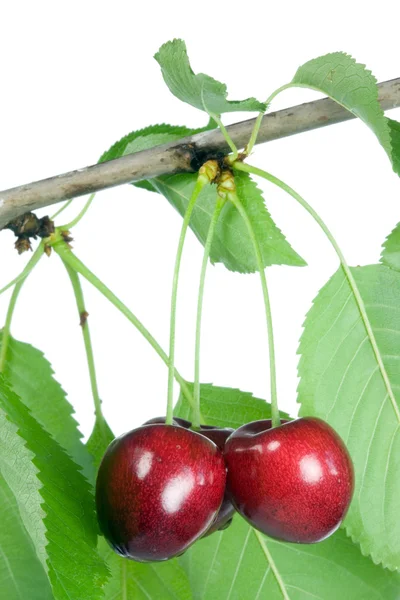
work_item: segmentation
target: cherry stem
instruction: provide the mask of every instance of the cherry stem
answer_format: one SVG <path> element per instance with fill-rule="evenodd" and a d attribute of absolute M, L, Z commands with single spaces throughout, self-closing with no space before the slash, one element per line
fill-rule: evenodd
<path fill-rule="evenodd" d="M 201 334 L 201 327 L 204 292 L 206 274 L 211 248 L 216 226 L 223 207 L 225 203 L 225 199 L 218 197 L 215 208 L 209 227 L 205 245 L 201 270 L 198 297 L 196 325 L 195 354 L 194 383 L 194 402 L 195 408 L 193 412 L 193 428 L 199 428 L 201 423 L 200 402 L 200 356 Z"/>
<path fill-rule="evenodd" d="M 94 403 L 96 420 L 104 436 L 105 436 L 106 425 L 101 406 L 102 402 L 99 395 L 92 344 L 91 339 L 89 325 L 86 318 L 87 318 L 83 293 L 79 276 L 73 268 L 64 261 L 63 262 L 69 276 L 75 297 L 80 321 L 86 354 L 90 380 L 93 399 Z"/>
<path fill-rule="evenodd" d="M 168 379 L 167 409 L 166 414 L 166 424 L 172 425 L 173 421 L 174 365 L 175 357 L 176 318 L 177 300 L 179 277 L 182 254 L 187 231 L 193 210 L 199 195 L 204 186 L 209 183 L 209 179 L 203 174 L 199 174 L 185 213 L 181 229 L 177 250 L 173 275 L 173 279 L 171 299 L 170 320 L 169 362 Z"/>
<path fill-rule="evenodd" d="M 246 156 L 250 155 L 256 142 L 261 125 L 263 118 L 267 111 L 271 102 L 279 93 L 292 86 L 293 84 L 289 83 L 282 86 L 277 89 L 273 92 L 271 94 L 267 99 L 265 103 L 266 105 L 266 112 L 260 112 L 257 118 L 252 132 L 248 143 L 246 147 L 244 152 Z"/>
<path fill-rule="evenodd" d="M 71 229 L 83 218 L 90 207 L 94 199 L 96 194 L 92 193 L 89 197 L 87 201 L 78 215 L 70 222 L 62 227 L 63 230 L 69 230 Z"/>
<path fill-rule="evenodd" d="M 169 365 L 169 359 L 167 355 L 155 339 L 141 322 L 123 302 L 98 278 L 78 259 L 64 241 L 60 239 L 53 243 L 53 248 L 65 263 L 75 271 L 81 275 L 88 281 L 104 296 L 127 318 L 150 344 L 167 366 Z M 175 368 L 175 377 L 181 388 L 182 392 L 192 406 L 194 406 L 193 397 L 188 387 L 186 382 Z"/>
<path fill-rule="evenodd" d="M 232 151 L 232 156 L 230 156 L 230 160 L 233 162 L 237 160 L 238 154 L 238 150 L 236 146 L 230 136 L 227 130 L 218 115 L 214 113 L 208 112 L 209 116 L 216 122 L 226 142 Z"/>
<path fill-rule="evenodd" d="M 249 236 L 252 242 L 259 272 L 263 294 L 268 335 L 269 353 L 270 379 L 271 401 L 271 413 L 272 427 L 276 427 L 280 426 L 280 420 L 277 396 L 276 369 L 273 329 L 271 309 L 267 283 L 261 250 L 251 222 L 243 205 L 235 192 L 227 192 L 227 199 L 232 202 L 240 214 L 244 221 L 248 230 Z M 234 163 L 236 165 L 242 163 Z"/>
<path fill-rule="evenodd" d="M 57 217 L 65 210 L 70 206 L 74 199 L 74 198 L 67 200 L 61 208 L 59 209 L 50 217 L 53 222 L 56 217 Z"/>
<path fill-rule="evenodd" d="M 253 166 L 240 162 L 236 162 L 233 166 L 235 169 L 259 176 L 277 186 L 286 192 L 291 196 L 311 215 L 321 228 L 333 247 L 340 261 L 341 265 L 353 294 L 357 305 L 377 361 L 380 371 L 393 406 L 397 416 L 400 422 L 400 414 L 386 370 L 379 349 L 364 303 L 356 282 L 344 256 L 336 240 L 325 223 L 315 210 L 294 190 L 284 182 L 268 172 Z"/>
<path fill-rule="evenodd" d="M 20 291 L 26 279 L 44 254 L 44 242 L 41 242 L 29 261 L 19 276 L 0 290 L 0 294 L 6 290 L 14 284 L 15 286 L 11 296 L 8 308 L 2 336 L 2 342 L 0 354 L 0 372 L 4 372 L 10 335 L 11 323 L 14 311 L 19 294 Z"/>

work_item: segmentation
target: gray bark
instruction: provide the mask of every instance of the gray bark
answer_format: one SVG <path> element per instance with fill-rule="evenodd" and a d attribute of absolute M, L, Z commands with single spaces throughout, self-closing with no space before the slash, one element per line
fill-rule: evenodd
<path fill-rule="evenodd" d="M 185 138 L 181 140 L 120 158 L 0 192 L 0 229 L 21 214 L 69 199 L 123 184 L 167 174 L 183 172 L 194 172 L 207 159 L 230 152 L 219 130 L 213 130 Z M 352 114 L 328 98 L 325 98 L 283 110 L 266 114 L 263 119 L 257 142 L 259 144 L 355 118 Z M 400 78 L 379 84 L 379 99 L 383 110 L 400 107 Z M 238 148 L 243 148 L 249 139 L 255 119 L 250 119 L 227 127 L 230 136 Z"/>

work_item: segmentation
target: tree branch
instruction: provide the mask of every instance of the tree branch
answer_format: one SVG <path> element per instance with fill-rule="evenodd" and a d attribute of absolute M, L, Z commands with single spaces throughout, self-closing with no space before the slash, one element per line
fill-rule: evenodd
<path fill-rule="evenodd" d="M 182 139 L 182 140 L 125 156 L 120 158 L 0 192 L 0 229 L 21 214 L 65 200 L 123 184 L 167 174 L 196 171 L 205 160 L 223 155 L 229 152 L 229 148 L 219 130 L 212 130 Z M 353 115 L 328 98 L 325 98 L 276 112 L 266 114 L 262 123 L 257 142 L 262 143 L 352 119 Z M 383 110 L 400 107 L 400 78 L 378 84 L 379 98 Z M 255 119 L 250 119 L 226 127 L 237 148 L 243 148 L 249 140 Z"/>

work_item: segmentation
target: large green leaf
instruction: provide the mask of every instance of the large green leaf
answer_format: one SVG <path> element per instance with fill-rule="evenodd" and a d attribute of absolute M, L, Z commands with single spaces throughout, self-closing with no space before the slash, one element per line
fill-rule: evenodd
<path fill-rule="evenodd" d="M 155 564 L 142 564 L 122 558 L 112 551 L 103 537 L 99 541 L 99 552 L 106 562 L 110 571 L 110 576 L 104 590 L 105 600 L 126 600 L 131 598 L 137 600 L 156 600 L 160 599 L 171 600 L 190 600 L 192 596 L 188 579 L 183 569 L 176 560 Z M 95 464 L 99 465 L 107 447 L 114 438 L 112 431 L 106 422 L 100 423 L 97 419 L 92 433 L 87 443 L 88 448 L 92 454 Z"/>
<path fill-rule="evenodd" d="M 211 384 L 201 384 L 200 388 L 201 404 L 201 413 L 205 424 L 217 426 L 221 427 L 225 426 L 237 428 L 246 423 L 256 420 L 267 419 L 271 418 L 271 405 L 264 400 L 254 397 L 252 393 L 248 392 L 244 392 L 238 389 L 215 386 Z M 191 406 L 183 394 L 181 393 L 177 404 L 174 410 L 174 415 L 191 421 L 193 417 Z M 193 394 L 194 384 L 187 382 L 188 387 Z M 288 418 L 287 414 L 281 411 L 282 418 Z"/>
<path fill-rule="evenodd" d="M 36 554 L 34 546 L 22 522 L 17 503 L 10 489 L 0 473 L 0 596 L 6 600 L 51 600 L 53 596 L 44 570 Z"/>
<path fill-rule="evenodd" d="M 358 63 L 350 56 L 342 52 L 335 52 L 320 57 L 307 62 L 298 69 L 292 81 L 293 86 L 310 88 L 324 93 L 363 121 L 375 134 L 391 160 L 395 171 L 400 174 L 399 156 L 392 155 L 391 133 L 388 120 L 385 116 L 378 100 L 378 94 L 377 81 L 370 71 L 366 69 L 364 65 Z"/>
<path fill-rule="evenodd" d="M 340 598 L 355 600 L 387 600 L 399 598 L 400 576 L 374 565 L 371 560 L 362 556 L 357 546 L 341 531 L 336 532 L 331 538 L 319 544 L 305 545 L 286 544 L 267 538 L 254 530 L 237 515 L 231 526 L 223 532 L 218 532 L 194 544 L 180 559 L 189 577 L 194 598 L 198 600 L 212 600 L 216 598 L 227 600 L 281 600 L 306 600 L 313 598 L 324 600 L 336 600 Z M 270 408 L 267 403 L 239 390 L 214 387 L 207 384 L 201 386 L 202 412 L 207 414 L 206 421 L 212 424 L 236 427 L 246 422 L 270 417 Z M 175 412 L 185 418 L 191 416 L 183 397 L 181 397 Z"/>
<path fill-rule="evenodd" d="M 91 457 L 81 440 L 82 435 L 73 416 L 74 412 L 72 407 L 66 398 L 66 394 L 59 383 L 53 377 L 54 373 L 49 363 L 42 352 L 30 345 L 16 340 L 10 337 L 6 355 L 6 359 L 3 374 L 6 379 L 18 396 L 22 398 L 34 417 L 83 469 L 85 476 L 93 479 L 93 466 Z M 0 348 L 2 341 L 2 331 L 0 337 Z"/>
<path fill-rule="evenodd" d="M 383 250 L 381 256 L 381 261 L 393 269 L 400 271 L 400 222 L 389 235 L 385 241 L 383 245 Z"/>
<path fill-rule="evenodd" d="M 342 269 L 337 272 L 321 290 L 307 316 L 299 350 L 301 357 L 299 365 L 300 384 L 298 400 L 301 404 L 301 415 L 317 415 L 328 421 L 339 433 L 346 442 L 354 462 L 356 477 L 355 493 L 345 524 L 348 532 L 354 540 L 360 542 L 363 553 L 371 555 L 374 561 L 392 569 L 400 567 L 400 521 L 398 517 L 398 500 L 400 496 L 400 299 L 400 273 L 382 265 L 352 268 L 377 344 L 377 353 L 373 349 L 359 310 Z M 383 368 L 378 364 L 377 354 L 383 362 Z"/>
<path fill-rule="evenodd" d="M 295 266 L 302 266 L 307 263 L 295 252 L 275 224 L 266 208 L 262 194 L 256 183 L 245 173 L 236 173 L 235 178 L 238 195 L 250 218 L 262 251 L 264 266 L 275 264 L 283 264 Z M 237 209 L 231 204 L 226 204 L 216 227 L 210 258 L 212 263 L 222 262 L 229 270 L 245 273 L 257 271 L 257 267 L 252 243 L 249 237 L 247 229 Z M 153 186 L 169 200 L 182 216 L 185 212 L 196 181 L 196 175 L 186 174 L 180 174 L 155 178 L 151 180 Z M 216 201 L 216 191 L 214 186 L 206 186 L 201 193 L 191 216 L 190 226 L 198 239 L 204 245 Z"/>
<path fill-rule="evenodd" d="M 102 597 L 101 588 L 106 579 L 107 571 L 97 552 L 97 531 L 92 490 L 75 463 L 32 416 L 20 399 L 0 378 L 0 468 L 3 476 L 17 500 L 22 520 L 33 541 L 37 554 L 48 574 L 56 600 L 96 600 Z"/>
<path fill-rule="evenodd" d="M 180 559 L 189 577 L 195 600 L 213 600 L 217 599 L 232 600 L 311 600 L 336 600 L 340 598 L 352 600 L 395 600 L 399 599 L 400 575 L 383 569 L 362 555 L 341 529 L 326 541 L 312 545 L 285 544 L 268 538 L 253 529 L 241 518 L 236 517 L 232 525 L 223 532 L 218 532 L 196 543 Z"/>
<path fill-rule="evenodd" d="M 252 98 L 241 101 L 227 101 L 227 86 L 204 74 L 195 74 L 191 68 L 187 54 L 185 42 L 180 39 L 174 39 L 161 46 L 155 57 L 161 68 L 164 80 L 172 93 L 181 100 L 201 110 L 218 115 L 228 112 L 239 111 L 265 111 L 266 105 Z"/>

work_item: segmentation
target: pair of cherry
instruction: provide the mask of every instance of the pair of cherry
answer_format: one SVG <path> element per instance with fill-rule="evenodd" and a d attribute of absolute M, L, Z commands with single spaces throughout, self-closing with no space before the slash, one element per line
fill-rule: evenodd
<path fill-rule="evenodd" d="M 345 445 L 333 429 L 320 419 L 306 417 L 285 423 L 272 429 L 270 420 L 252 422 L 236 430 L 203 426 L 197 431 L 190 430 L 191 422 L 176 418 L 173 425 L 164 425 L 165 418 L 156 418 L 113 441 L 108 448 L 99 469 L 96 488 L 96 504 L 101 531 L 114 550 L 123 556 L 142 562 L 166 560 L 182 553 L 198 539 L 228 526 L 236 509 L 250 524 L 264 533 L 280 540 L 301 543 L 313 543 L 323 540 L 337 529 L 345 516 L 351 500 L 354 484 L 353 466 Z"/>

